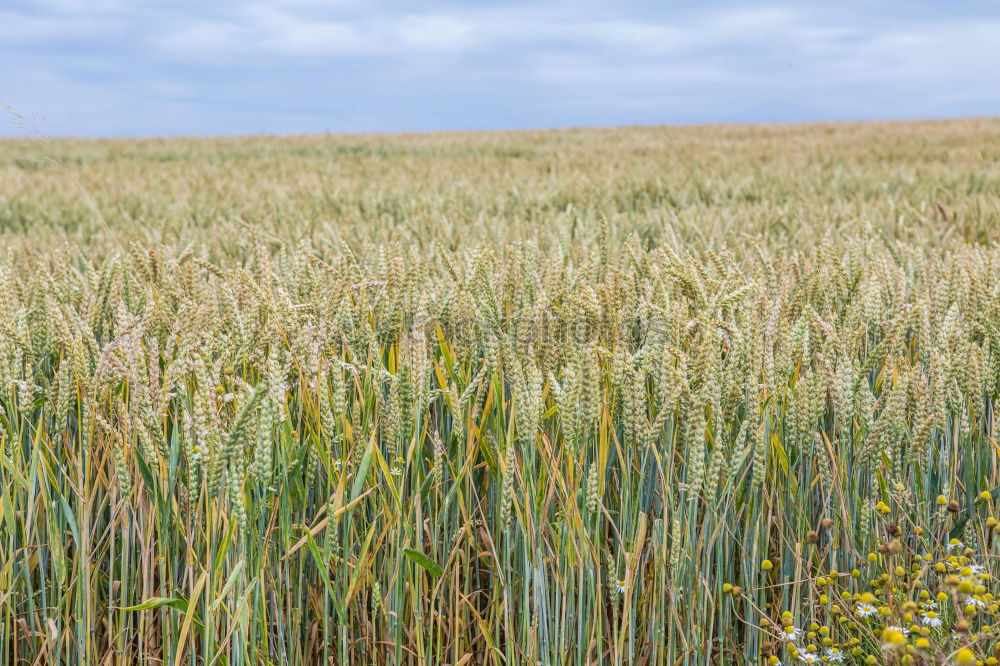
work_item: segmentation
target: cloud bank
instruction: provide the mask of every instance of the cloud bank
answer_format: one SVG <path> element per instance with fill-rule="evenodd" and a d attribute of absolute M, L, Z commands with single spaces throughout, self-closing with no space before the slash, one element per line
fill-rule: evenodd
<path fill-rule="evenodd" d="M 928 2 L 719 4 L 616 2 L 540 2 L 525 4 L 368 2 L 293 0 L 212 3 L 106 0 L 17 0 L 0 11 L 0 98 L 24 112 L 45 115 L 44 130 L 53 135 L 154 135 L 344 131 L 390 131 L 658 123 L 751 122 L 996 115 L 1000 110 L 1000 13 L 984 3 L 942 5 Z M 17 129 L 0 125 L 0 133 L 17 135 Z"/>

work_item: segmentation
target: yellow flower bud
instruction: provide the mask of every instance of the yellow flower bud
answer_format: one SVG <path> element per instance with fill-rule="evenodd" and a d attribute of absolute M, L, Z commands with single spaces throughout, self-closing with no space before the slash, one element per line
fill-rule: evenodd
<path fill-rule="evenodd" d="M 975 655 L 969 648 L 961 648 L 955 655 L 955 663 L 969 665 L 974 664 L 976 660 Z"/>

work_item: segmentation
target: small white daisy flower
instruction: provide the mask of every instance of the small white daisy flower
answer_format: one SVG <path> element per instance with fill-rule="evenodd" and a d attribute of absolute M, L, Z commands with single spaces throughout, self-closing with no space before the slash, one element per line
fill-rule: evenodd
<path fill-rule="evenodd" d="M 783 628 L 783 636 L 784 640 L 791 642 L 798 640 L 802 636 L 803 632 L 802 630 L 792 625 L 789 625 Z"/>
<path fill-rule="evenodd" d="M 907 628 L 899 626 L 888 626 L 887 629 L 891 631 L 898 631 L 905 636 L 909 636 L 910 632 Z"/>
<path fill-rule="evenodd" d="M 856 610 L 857 614 L 861 617 L 869 617 L 874 616 L 878 612 L 876 608 L 871 604 L 863 603 L 859 604 Z"/>
<path fill-rule="evenodd" d="M 825 657 L 828 663 L 839 663 L 843 662 L 845 658 L 843 654 L 839 649 L 831 647 L 827 649 L 825 653 Z"/>

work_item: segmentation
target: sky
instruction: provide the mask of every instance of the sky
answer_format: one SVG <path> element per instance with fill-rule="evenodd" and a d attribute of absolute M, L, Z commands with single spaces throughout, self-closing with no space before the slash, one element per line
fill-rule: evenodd
<path fill-rule="evenodd" d="M 123 136 L 379 132 L 626 125 L 896 119 L 1000 115 L 1000 4 L 991 0 L 942 2 L 923 0 L 727 2 L 542 1 L 518 3 L 352 0 L 0 0 L 0 101 L 28 118 L 35 131 L 52 136 Z M 26 129 L 0 121 L 0 135 L 17 136 Z"/>

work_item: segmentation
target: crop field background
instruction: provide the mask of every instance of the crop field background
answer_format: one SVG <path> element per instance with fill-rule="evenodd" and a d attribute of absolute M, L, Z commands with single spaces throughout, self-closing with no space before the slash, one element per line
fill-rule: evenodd
<path fill-rule="evenodd" d="M 1000 463 L 995 414 L 1000 378 L 1000 119 L 943 122 L 639 128 L 496 133 L 149 140 L 6 140 L 0 148 L 0 664 L 555 664 L 998 663 Z"/>

